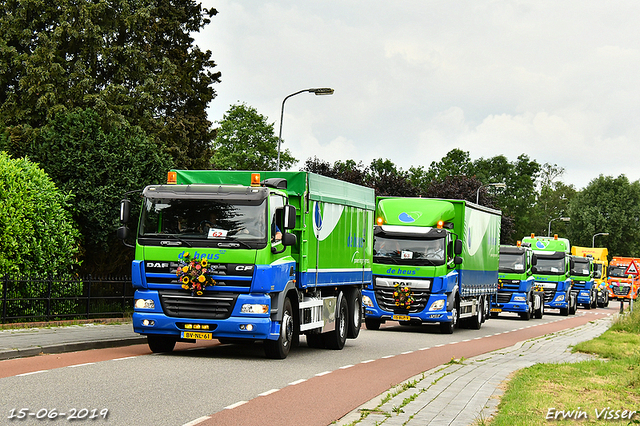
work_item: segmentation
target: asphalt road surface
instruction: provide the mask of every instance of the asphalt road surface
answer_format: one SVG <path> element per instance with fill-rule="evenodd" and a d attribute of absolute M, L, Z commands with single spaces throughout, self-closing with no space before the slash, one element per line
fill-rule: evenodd
<path fill-rule="evenodd" d="M 42 356 L 0 361 L 1 424 L 66 424 L 72 415 L 85 417 L 81 423 L 123 425 L 243 425 L 250 424 L 271 425 L 326 425 L 389 388 L 416 374 L 456 358 L 473 356 L 558 330 L 578 326 L 603 314 L 616 312 L 615 308 L 592 310 L 579 310 L 577 316 L 563 317 L 551 312 L 539 320 L 524 321 L 509 313 L 487 321 L 480 330 L 458 329 L 451 335 L 440 334 L 437 326 L 401 326 L 395 322 L 389 322 L 377 331 L 363 329 L 357 339 L 349 340 L 342 351 L 307 348 L 304 340 L 283 360 L 266 360 L 260 343 L 248 345 L 221 345 L 215 341 L 196 344 L 179 344 L 171 354 L 151 354 L 146 345 Z M 22 408 L 31 412 L 22 420 L 9 420 L 10 414 L 17 415 Z M 59 413 L 55 420 L 37 417 Z"/>

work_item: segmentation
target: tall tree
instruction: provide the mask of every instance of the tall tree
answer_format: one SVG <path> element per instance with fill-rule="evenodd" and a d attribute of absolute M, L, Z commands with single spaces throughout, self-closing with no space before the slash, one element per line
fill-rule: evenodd
<path fill-rule="evenodd" d="M 593 241 L 593 236 L 597 233 L 606 232 L 610 235 L 597 241 L 597 245 L 607 247 L 611 256 L 640 256 L 640 181 L 630 182 L 626 176 L 621 175 L 616 178 L 601 175 L 593 180 L 571 200 L 568 211 L 571 220 L 568 229 L 568 236 L 573 245 L 585 246 L 590 247 Z"/>
<path fill-rule="evenodd" d="M 218 129 L 214 145 L 215 153 L 212 160 L 214 169 L 229 170 L 276 170 L 278 153 L 278 138 L 274 132 L 274 123 L 268 123 L 267 118 L 261 114 L 254 108 L 243 103 L 234 105 L 225 113 Z M 287 169 L 297 162 L 288 149 L 280 151 L 280 163 L 281 169 Z"/>
<path fill-rule="evenodd" d="M 427 177 L 428 181 L 435 180 L 443 181 L 447 176 L 475 176 L 475 169 L 468 152 L 455 148 L 450 151 L 438 162 L 432 162 L 427 173 Z"/>
<path fill-rule="evenodd" d="M 397 168 L 395 164 L 388 159 L 384 160 L 380 159 L 374 159 L 368 169 L 368 173 L 366 181 L 368 186 L 375 190 L 376 195 L 385 196 L 403 196 L 408 197 L 418 195 L 418 189 L 413 186 L 406 173 L 401 168 Z"/>
<path fill-rule="evenodd" d="M 212 71 L 215 66 L 210 51 L 202 51 L 194 44 L 190 33 L 198 31 L 210 22 L 210 18 L 218 12 L 214 9 L 205 9 L 193 0 L 61 0 L 53 2 L 22 0 L 8 0 L 0 3 L 0 122 L 9 127 L 21 126 L 25 129 L 11 132 L 33 137 L 29 129 L 40 129 L 57 114 L 79 107 L 95 109 L 106 123 L 127 121 L 140 127 L 172 155 L 176 165 L 183 168 L 207 167 L 211 156 L 210 145 L 214 135 L 207 117 L 206 106 L 216 96 L 211 84 L 219 82 L 220 74 Z M 18 157 L 29 152 L 12 152 Z"/>

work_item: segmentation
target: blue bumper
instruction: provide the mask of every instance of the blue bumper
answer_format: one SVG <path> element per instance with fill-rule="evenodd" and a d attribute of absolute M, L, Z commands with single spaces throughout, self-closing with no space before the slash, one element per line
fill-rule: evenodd
<path fill-rule="evenodd" d="M 545 308 L 556 309 L 569 308 L 568 297 L 567 292 L 556 292 L 552 301 L 544 304 Z"/>
<path fill-rule="evenodd" d="M 431 294 L 424 308 L 421 312 L 411 312 L 407 314 L 401 314 L 407 316 L 412 320 L 419 320 L 425 323 L 431 323 L 452 322 L 452 313 L 447 311 L 447 298 L 446 294 Z M 365 313 L 365 317 L 383 320 L 401 320 L 396 316 L 394 319 L 394 312 L 382 310 L 378 304 L 375 296 L 374 291 L 366 289 L 362 291 Z M 442 299 L 442 309 L 429 310 L 432 305 Z"/>
<path fill-rule="evenodd" d="M 243 304 L 266 304 L 270 306 L 271 300 L 269 296 L 264 294 L 239 294 L 230 317 L 223 319 L 201 319 L 174 317 L 170 317 L 164 314 L 159 298 L 158 292 L 154 290 L 136 290 L 134 299 L 145 299 L 154 301 L 155 308 L 149 309 L 134 309 L 133 318 L 133 327 L 135 332 L 145 335 L 153 334 L 171 336 L 182 339 L 182 331 L 195 331 L 205 333 L 211 333 L 212 338 L 241 338 L 261 340 L 277 340 L 280 333 L 280 323 L 271 320 L 269 313 L 263 314 L 241 314 L 240 310 Z M 210 329 L 185 329 L 184 324 L 208 325 Z"/>
<path fill-rule="evenodd" d="M 577 303 L 580 304 L 588 304 L 592 303 L 591 295 L 590 291 L 581 290 L 578 294 L 577 299 Z"/>
<path fill-rule="evenodd" d="M 528 312 L 528 305 L 526 301 L 527 294 L 523 293 L 513 293 L 511 299 L 508 303 L 497 303 L 493 300 L 491 304 L 491 309 L 495 311 L 492 312 L 496 312 L 495 309 L 500 309 L 501 312 L 505 312 L 524 313 Z M 520 297 L 524 299 L 521 301 L 514 301 L 515 297 Z"/>

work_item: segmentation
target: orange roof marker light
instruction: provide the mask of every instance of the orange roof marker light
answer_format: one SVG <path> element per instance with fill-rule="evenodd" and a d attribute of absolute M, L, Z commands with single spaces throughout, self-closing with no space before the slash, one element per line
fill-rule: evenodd
<path fill-rule="evenodd" d="M 379 226 L 383 224 L 383 219 L 382 217 L 378 217 L 377 220 L 377 225 L 379 225 Z"/>
<path fill-rule="evenodd" d="M 444 222 L 441 220 L 440 219 L 437 223 L 437 229 L 442 229 L 444 225 Z"/>
<path fill-rule="evenodd" d="M 174 171 L 169 171 L 167 177 L 167 184 L 177 184 L 177 173 Z"/>
<path fill-rule="evenodd" d="M 535 234 L 533 233 L 531 233 L 531 237 L 532 239 L 535 238 Z"/>
<path fill-rule="evenodd" d="M 518 246 L 516 247 L 521 247 L 522 242 L 519 240 L 518 240 L 516 244 Z"/>
<path fill-rule="evenodd" d="M 251 176 L 251 187 L 260 186 L 260 174 L 258 173 L 252 173 Z"/>

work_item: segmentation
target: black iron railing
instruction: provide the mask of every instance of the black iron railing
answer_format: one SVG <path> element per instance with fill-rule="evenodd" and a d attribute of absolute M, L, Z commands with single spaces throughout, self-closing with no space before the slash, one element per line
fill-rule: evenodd
<path fill-rule="evenodd" d="M 134 292 L 130 277 L 57 277 L 50 275 L 44 277 L 24 276 L 16 277 L 5 275 L 0 282 L 1 288 L 1 323 L 62 320 L 118 317 L 133 312 L 133 296 Z"/>

